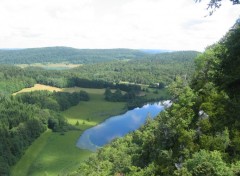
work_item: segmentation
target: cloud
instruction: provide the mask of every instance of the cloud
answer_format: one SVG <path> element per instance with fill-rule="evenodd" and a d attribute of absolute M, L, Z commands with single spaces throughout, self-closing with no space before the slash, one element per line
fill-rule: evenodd
<path fill-rule="evenodd" d="M 174 2 L 167 0 L 83 0 L 26 0 L 22 1 L 14 0 L 0 0 L 0 21 L 1 25 L 0 34 L 0 48 L 6 48 L 55 46 L 59 45 L 80 48 L 150 48 L 176 50 L 187 50 L 189 49 L 202 51 L 205 47 L 215 42 L 221 38 L 234 23 L 239 14 L 239 6 L 232 6 L 230 2 L 225 2 L 221 8 L 212 16 L 208 17 L 204 17 L 207 13 L 206 8 L 207 0 L 197 4 L 190 0 L 179 0 Z"/>

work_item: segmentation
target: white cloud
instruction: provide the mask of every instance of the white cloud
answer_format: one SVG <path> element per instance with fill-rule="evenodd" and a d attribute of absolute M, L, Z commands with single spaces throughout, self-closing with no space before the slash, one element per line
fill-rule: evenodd
<path fill-rule="evenodd" d="M 229 0 L 227 0 L 219 10 L 217 10 L 213 16 L 204 17 L 207 13 L 206 9 L 207 0 L 197 4 L 192 0 L 179 0 L 174 2 L 167 0 L 68 0 L 26 0 L 22 1 L 16 0 L 0 0 L 0 21 L 1 25 L 0 32 L 0 48 L 15 48 L 32 47 L 55 46 L 67 46 L 79 48 L 153 48 L 175 50 L 201 50 L 220 39 L 234 23 L 239 14 L 239 6 L 232 6 Z"/>

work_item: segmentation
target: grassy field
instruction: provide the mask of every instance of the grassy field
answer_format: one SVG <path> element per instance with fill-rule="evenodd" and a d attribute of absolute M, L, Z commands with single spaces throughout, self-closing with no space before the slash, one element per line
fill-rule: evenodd
<path fill-rule="evenodd" d="M 80 162 L 88 158 L 91 153 L 90 151 L 78 149 L 75 145 L 76 141 L 81 133 L 78 131 L 71 131 L 66 133 L 62 135 L 58 133 L 54 133 L 48 130 L 39 137 L 28 149 L 25 154 L 21 159 L 12 169 L 11 175 L 16 176 L 41 176 L 48 175 L 52 176 L 59 175 L 65 175 L 74 169 L 78 168 Z"/>
<path fill-rule="evenodd" d="M 61 70 L 74 68 L 82 65 L 80 64 L 74 64 L 66 63 L 62 62 L 64 63 L 42 63 L 26 64 L 18 64 L 17 66 L 21 67 L 22 68 L 31 67 L 31 66 L 35 67 L 39 67 L 49 70 Z"/>
<path fill-rule="evenodd" d="M 91 152 L 87 150 L 83 150 L 76 147 L 76 143 L 82 132 L 86 129 L 99 123 L 103 121 L 110 116 L 120 114 L 126 111 L 125 107 L 125 103 L 118 103 L 106 102 L 103 97 L 104 89 L 93 89 L 71 88 L 67 88 L 62 91 L 71 92 L 82 90 L 84 90 L 88 92 L 90 96 L 90 101 L 86 102 L 81 102 L 76 106 L 72 107 L 63 113 L 63 114 L 71 124 L 76 124 L 77 120 L 79 123 L 79 127 L 82 131 L 71 131 L 67 132 L 63 135 L 58 133 L 54 133 L 49 130 L 40 136 L 27 150 L 25 154 L 21 159 L 11 170 L 11 175 L 14 176 L 50 176 L 65 175 L 73 170 L 76 170 L 81 162 L 90 156 Z"/>
<path fill-rule="evenodd" d="M 83 129 L 85 129 L 91 126 L 98 124 L 98 123 L 103 121 L 107 118 L 114 115 L 119 114 L 120 114 L 126 111 L 125 107 L 125 103 L 121 102 L 117 102 L 113 103 L 114 102 L 108 102 L 104 100 L 104 96 L 103 95 L 105 91 L 105 89 L 97 89 L 77 88 L 66 88 L 62 91 L 71 92 L 83 90 L 89 93 L 91 101 L 83 102 L 83 101 L 78 104 L 78 105 L 71 108 L 63 112 L 64 116 L 67 118 L 69 123 L 72 124 L 76 124 L 77 122 L 78 121 Z"/>
<path fill-rule="evenodd" d="M 23 89 L 19 91 L 12 94 L 13 95 L 15 95 L 19 93 L 28 92 L 39 90 L 47 90 L 52 92 L 54 91 L 58 92 L 56 91 L 62 91 L 62 89 L 55 87 L 45 85 L 39 84 L 35 84 L 34 87 L 26 88 Z"/>

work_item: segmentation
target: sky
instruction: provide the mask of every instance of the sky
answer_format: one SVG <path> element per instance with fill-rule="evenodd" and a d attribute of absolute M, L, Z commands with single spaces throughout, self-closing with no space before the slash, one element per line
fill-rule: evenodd
<path fill-rule="evenodd" d="M 58 46 L 65 46 L 77 48 L 121 48 L 144 49 L 184 50 L 192 50 L 203 51 L 208 46 L 218 41 L 233 25 L 240 14 L 240 5 L 232 5 L 229 0 L 223 1 L 222 7 L 215 12 L 212 16 L 207 16 L 208 12 L 206 8 L 209 0 L 204 0 L 200 3 L 195 3 L 194 0 L 0 0 L 0 48 L 28 48 Z"/>

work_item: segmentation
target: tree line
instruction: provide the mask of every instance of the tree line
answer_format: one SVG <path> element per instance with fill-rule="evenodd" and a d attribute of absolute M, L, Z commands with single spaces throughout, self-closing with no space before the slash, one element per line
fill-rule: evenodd
<path fill-rule="evenodd" d="M 16 95 L 16 99 L 21 102 L 29 104 L 34 104 L 38 106 L 43 109 L 48 109 L 56 111 L 63 111 L 69 108 L 69 107 L 77 105 L 80 101 L 87 101 L 90 99 L 88 93 L 84 91 L 70 93 L 66 92 L 58 92 L 40 91 L 35 91 L 31 92 L 21 93 Z"/>

